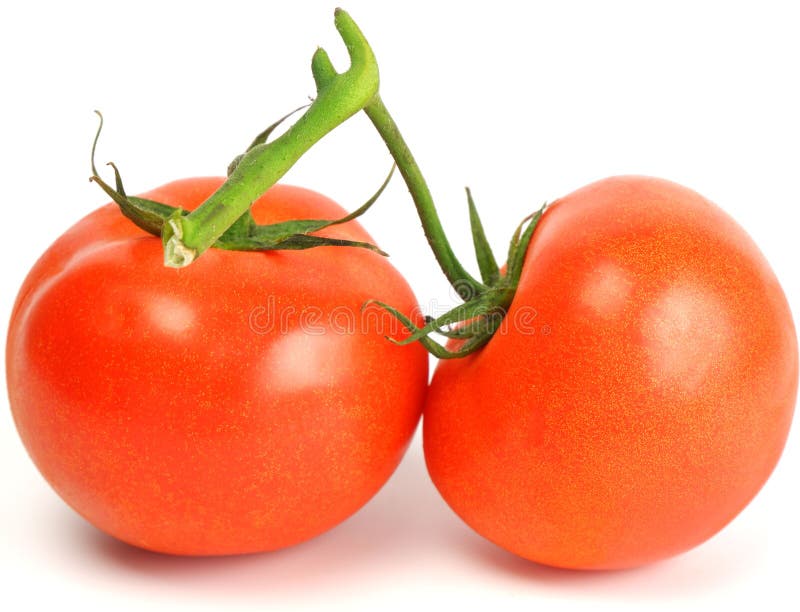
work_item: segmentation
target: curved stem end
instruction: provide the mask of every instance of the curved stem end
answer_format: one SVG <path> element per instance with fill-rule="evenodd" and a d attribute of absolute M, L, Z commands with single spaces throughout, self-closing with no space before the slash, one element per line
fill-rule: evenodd
<path fill-rule="evenodd" d="M 162 229 L 162 238 L 164 250 L 164 266 L 174 268 L 182 268 L 191 264 L 198 256 L 197 250 L 187 247 L 182 240 L 184 233 L 182 224 L 184 220 L 179 210 L 177 214 L 166 220 Z"/>

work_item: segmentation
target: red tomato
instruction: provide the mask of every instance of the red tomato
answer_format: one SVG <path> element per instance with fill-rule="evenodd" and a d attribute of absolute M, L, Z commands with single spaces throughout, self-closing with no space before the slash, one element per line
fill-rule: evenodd
<path fill-rule="evenodd" d="M 210 249 L 192 266 L 179 270 L 164 268 L 161 242 L 137 228 L 109 204 L 78 222 L 43 255 L 24 282 L 12 315 L 7 348 L 7 372 L 11 407 L 20 434 L 37 467 L 66 502 L 95 526 L 133 545 L 169 553 L 196 555 L 243 553 L 281 548 L 315 536 L 350 516 L 382 486 L 401 459 L 418 421 L 427 383 L 427 355 L 420 346 L 397 347 L 383 338 L 394 318 L 361 317 L 360 306 L 370 298 L 384 299 L 411 313 L 418 306 L 406 282 L 384 258 L 365 249 L 325 247 L 304 251 L 246 253 Z M 260 224 L 299 218 L 340 218 L 345 212 L 329 199 L 305 189 L 277 185 L 254 205 L 253 215 Z M 178 180 L 143 196 L 168 204 L 193 209 L 223 182 L 220 178 Z M 327 236 L 372 241 L 357 222 L 327 229 Z"/>
<path fill-rule="evenodd" d="M 477 532 L 515 554 L 546 564 L 570 568 L 621 568 L 643 564 L 683 552 L 712 536 L 740 512 L 766 481 L 784 447 L 795 403 L 798 369 L 796 337 L 790 311 L 778 281 L 754 243 L 736 223 L 712 203 L 686 188 L 662 180 L 623 176 L 594 183 L 558 201 L 546 211 L 531 241 L 519 287 L 502 329 L 483 350 L 464 359 L 441 362 L 434 375 L 424 414 L 424 448 L 430 475 L 447 502 Z"/>

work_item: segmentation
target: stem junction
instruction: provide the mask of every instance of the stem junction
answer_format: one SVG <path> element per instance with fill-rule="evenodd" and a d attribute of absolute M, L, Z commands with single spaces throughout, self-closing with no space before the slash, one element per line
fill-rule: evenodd
<path fill-rule="evenodd" d="M 446 235 L 425 180 L 409 148 L 379 94 L 378 66 L 371 48 L 358 27 L 346 12 L 338 8 L 335 12 L 335 24 L 348 50 L 351 65 L 343 74 L 336 71 L 324 49 L 318 48 L 312 58 L 311 67 L 318 94 L 309 106 L 294 110 L 259 134 L 247 150 L 229 165 L 227 181 L 197 209 L 189 212 L 126 194 L 117 168 L 113 166 L 116 182 L 114 189 L 100 179 L 94 166 L 94 154 L 97 138 L 92 149 L 93 178 L 112 198 L 132 221 L 150 233 L 161 236 L 164 244 L 165 265 L 179 268 L 189 265 L 209 247 L 243 250 L 302 249 L 325 245 L 356 246 L 379 250 L 374 245 L 320 237 L 312 234 L 320 229 L 358 217 L 371 206 L 388 183 L 389 178 L 366 204 L 351 214 L 336 221 L 318 220 L 294 221 L 269 225 L 256 225 L 250 213 L 251 204 L 279 179 L 309 149 L 327 133 L 359 111 L 364 110 L 384 142 L 408 188 L 432 251 L 447 279 L 464 302 L 438 318 L 429 317 L 421 328 L 387 303 L 375 302 L 398 318 L 411 333 L 397 344 L 419 341 L 433 354 L 442 359 L 462 357 L 478 350 L 488 342 L 499 328 L 516 292 L 527 248 L 546 205 L 523 220 L 512 237 L 504 270 L 499 267 L 486 238 L 471 192 L 467 188 L 467 202 L 480 280 L 471 275 L 456 257 Z M 306 112 L 283 134 L 270 142 L 269 137 L 282 120 L 304 108 Z M 433 333 L 441 334 L 453 342 L 448 348 L 430 338 Z"/>

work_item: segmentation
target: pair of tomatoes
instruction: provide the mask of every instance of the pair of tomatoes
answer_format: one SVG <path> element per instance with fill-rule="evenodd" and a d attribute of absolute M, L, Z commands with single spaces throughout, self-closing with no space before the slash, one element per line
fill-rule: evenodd
<path fill-rule="evenodd" d="M 363 317 L 362 304 L 376 298 L 411 316 L 419 309 L 407 283 L 382 256 L 364 249 L 323 247 L 306 251 L 248 253 L 210 249 L 192 266 L 178 270 L 163 267 L 161 242 L 137 228 L 108 204 L 69 229 L 39 260 L 24 283 L 12 315 L 7 348 L 8 390 L 16 425 L 37 467 L 65 501 L 97 527 L 136 546 L 176 554 L 229 554 L 276 549 L 313 537 L 354 513 L 380 488 L 400 461 L 424 409 L 424 450 L 431 478 L 452 509 L 480 534 L 521 556 L 552 565 L 577 568 L 618 568 L 646 563 L 689 549 L 716 533 L 749 502 L 774 468 L 788 434 L 797 388 L 797 343 L 790 312 L 777 280 L 752 240 L 723 211 L 688 189 L 656 179 L 625 177 L 600 181 L 559 200 L 546 210 L 529 246 L 520 282 L 503 326 L 484 348 L 466 358 L 441 362 L 428 388 L 427 354 L 420 345 L 397 346 L 383 337 L 398 326 L 389 314 Z M 344 212 L 329 199 L 302 189 L 277 185 L 255 204 L 252 212 L 259 224 L 306 218 L 339 218 Z M 222 178 L 178 181 L 145 195 L 150 199 L 191 210 L 219 186 Z M 356 220 L 324 230 L 329 237 L 371 241 Z"/>

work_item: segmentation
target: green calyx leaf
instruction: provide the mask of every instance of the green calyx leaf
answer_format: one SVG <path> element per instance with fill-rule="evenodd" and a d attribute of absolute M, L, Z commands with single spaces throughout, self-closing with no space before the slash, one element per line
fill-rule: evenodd
<path fill-rule="evenodd" d="M 493 288 L 473 299 L 457 306 L 443 315 L 429 320 L 424 327 L 415 329 L 411 335 L 401 341 L 394 341 L 398 344 L 406 345 L 441 329 L 445 326 L 457 326 L 461 324 L 466 325 L 458 337 L 467 337 L 470 333 L 475 334 L 485 322 L 491 320 L 498 315 L 504 315 L 504 309 L 508 304 L 508 291 L 504 288 Z M 387 308 L 383 303 L 376 302 L 380 306 Z"/>
<path fill-rule="evenodd" d="M 464 357 L 477 351 L 487 344 L 503 324 L 504 318 L 516 292 L 528 247 L 547 205 L 543 205 L 539 210 L 525 218 L 516 229 L 509 246 L 506 274 L 501 273 L 487 240 L 475 205 L 468 188 L 467 193 L 474 248 L 485 287 L 475 296 L 438 317 L 427 316 L 423 327 L 417 326 L 406 316 L 391 306 L 376 300 L 367 302 L 376 304 L 397 318 L 411 334 L 401 340 L 389 339 L 396 344 L 405 345 L 418 341 L 433 355 L 440 359 L 452 359 Z M 439 334 L 455 342 L 451 349 L 431 338 L 431 334 Z"/>
<path fill-rule="evenodd" d="M 279 250 L 301 250 L 324 246 L 343 246 L 363 248 L 388 256 L 375 245 L 365 242 L 319 236 L 313 234 L 326 228 L 351 221 L 363 215 L 379 198 L 391 180 L 396 166 L 393 164 L 387 176 L 377 191 L 361 206 L 351 213 L 339 219 L 331 220 L 295 220 L 265 225 L 257 224 L 248 210 L 214 242 L 214 247 L 227 250 L 256 251 Z M 101 120 L 92 145 L 91 157 L 92 181 L 98 184 L 105 193 L 116 203 L 123 214 L 144 231 L 161 238 L 167 248 L 174 248 L 174 241 L 169 241 L 182 226 L 174 220 L 189 215 L 188 211 L 143 198 L 127 195 L 119 170 L 115 164 L 109 163 L 115 174 L 115 187 L 110 185 L 100 177 L 95 164 L 96 147 L 103 125 L 103 118 L 101 112 L 95 111 Z M 280 119 L 255 138 L 250 148 L 263 144 L 275 128 L 285 119 L 304 107 L 300 107 Z M 197 256 L 189 249 L 181 252 L 173 251 L 169 256 L 176 261 L 189 262 Z M 235 167 L 236 160 L 231 164 Z"/>
<path fill-rule="evenodd" d="M 547 207 L 547 203 L 544 203 L 539 210 L 525 218 L 517 228 L 512 238 L 509 248 L 507 263 L 506 282 L 515 288 L 518 284 L 528 247 L 534 232 L 543 214 Z"/>
<path fill-rule="evenodd" d="M 483 282 L 488 286 L 494 285 L 497 281 L 500 275 L 499 268 L 485 234 L 482 223 L 471 193 L 470 189 L 466 187 L 466 192 L 469 208 L 470 222 L 473 241 L 476 257 Z"/>
<path fill-rule="evenodd" d="M 364 307 L 374 303 L 396 317 L 413 335 L 418 335 L 417 339 L 427 351 L 439 359 L 451 359 L 464 357 L 478 350 L 490 340 L 497 328 L 486 334 L 477 335 L 466 338 L 464 343 L 455 350 L 451 350 L 432 339 L 427 335 L 419 335 L 422 329 L 415 325 L 408 317 L 398 310 L 382 302 L 375 300 L 369 300 Z M 405 345 L 414 341 L 407 338 L 399 341 L 387 336 L 387 339 L 399 345 Z"/>

